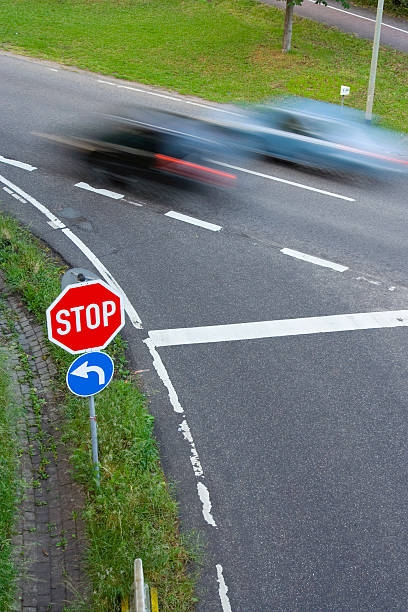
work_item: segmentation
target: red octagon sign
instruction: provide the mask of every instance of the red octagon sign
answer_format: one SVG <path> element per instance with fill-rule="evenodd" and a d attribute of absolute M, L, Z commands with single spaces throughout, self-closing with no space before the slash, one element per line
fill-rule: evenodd
<path fill-rule="evenodd" d="M 92 350 L 97 350 L 105 348 L 124 325 L 124 312 L 121 295 L 114 290 L 101 280 L 96 280 L 67 286 L 48 308 L 46 312 L 48 335 L 49 340 L 72 354 L 81 353 Z"/>

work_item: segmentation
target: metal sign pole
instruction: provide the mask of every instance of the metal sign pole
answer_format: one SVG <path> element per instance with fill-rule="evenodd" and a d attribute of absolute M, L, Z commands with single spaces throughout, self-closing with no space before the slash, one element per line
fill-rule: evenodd
<path fill-rule="evenodd" d="M 375 87 L 376 75 L 380 38 L 384 0 L 378 0 L 376 20 L 373 44 L 368 90 L 366 108 L 366 113 L 365 117 L 367 122 L 371 122 Z"/>
<path fill-rule="evenodd" d="M 90 422 L 91 432 L 92 452 L 93 462 L 98 488 L 100 485 L 100 476 L 99 471 L 98 452 L 97 429 L 95 410 L 94 395 L 89 396 L 89 404 Z"/>

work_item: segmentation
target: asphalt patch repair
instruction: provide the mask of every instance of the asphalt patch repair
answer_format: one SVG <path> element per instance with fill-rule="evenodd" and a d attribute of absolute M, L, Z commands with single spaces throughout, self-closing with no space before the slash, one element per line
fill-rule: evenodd
<path fill-rule="evenodd" d="M 15 399 L 22 405 L 23 411 L 18 423 L 18 440 L 21 451 L 19 477 L 22 483 L 22 494 L 13 541 L 16 563 L 19 570 L 15 609 L 19 612 L 41 612 L 50 611 L 61 612 L 69 605 L 79 601 L 86 601 L 85 568 L 86 539 L 81 514 L 84 504 L 84 493 L 71 474 L 67 451 L 61 439 L 61 425 L 63 417 L 58 400 L 53 390 L 56 368 L 48 354 L 42 326 L 35 322 L 17 295 L 10 291 L 0 272 L 0 293 L 4 307 L 0 312 L 0 345 L 9 353 L 9 365 Z"/>

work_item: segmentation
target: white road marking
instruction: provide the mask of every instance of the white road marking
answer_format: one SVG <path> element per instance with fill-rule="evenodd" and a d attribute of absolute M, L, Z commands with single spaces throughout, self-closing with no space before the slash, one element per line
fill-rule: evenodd
<path fill-rule="evenodd" d="M 43 205 L 33 198 L 28 194 L 18 187 L 9 181 L 4 177 L 0 175 L 0 182 L 7 186 L 14 191 L 18 193 L 43 214 L 51 221 L 57 223 L 61 223 L 61 221 Z"/>
<path fill-rule="evenodd" d="M 128 203 L 137 207 L 143 207 L 143 204 L 125 199 L 124 201 Z"/>
<path fill-rule="evenodd" d="M 182 423 L 179 426 L 178 430 L 183 434 L 184 438 L 190 445 L 191 451 L 190 460 L 196 477 L 203 477 L 203 471 L 202 467 L 195 445 L 190 429 L 186 420 L 184 419 Z"/>
<path fill-rule="evenodd" d="M 98 78 L 97 82 L 104 84 L 110 85 L 116 87 L 138 92 L 143 94 L 150 95 L 154 96 L 195 106 L 213 110 L 223 113 L 231 114 L 241 116 L 241 113 L 238 113 L 207 104 L 200 103 L 169 95 L 138 88 L 131 86 L 121 85 L 103 80 L 99 79 Z"/>
<path fill-rule="evenodd" d="M 408 310 L 333 315 L 305 318 L 289 319 L 209 326 L 149 331 L 149 336 L 155 347 L 168 346 L 178 346 L 188 344 L 208 343 L 269 338 L 313 334 L 400 327 L 408 326 Z"/>
<path fill-rule="evenodd" d="M 84 182 L 81 182 L 74 185 L 76 187 L 78 187 L 104 196 L 109 197 L 116 200 L 124 198 L 124 195 L 109 190 L 103 189 L 99 189 L 95 188 Z"/>
<path fill-rule="evenodd" d="M 221 166 L 236 170 L 245 173 L 282 183 L 318 193 L 347 201 L 354 202 L 355 199 L 345 196 L 313 187 L 303 184 L 291 181 L 270 175 L 225 163 L 214 160 L 208 160 Z"/>
<path fill-rule="evenodd" d="M 37 169 L 37 168 L 29 164 L 12 159 L 6 158 L 2 156 L 0 156 L 0 162 L 3 163 L 14 166 L 27 171 L 31 172 Z"/>
<path fill-rule="evenodd" d="M 61 222 L 48 221 L 47 224 L 51 226 L 54 229 L 63 229 L 65 226 L 66 225 Z"/>
<path fill-rule="evenodd" d="M 372 280 L 367 278 L 363 276 L 358 276 L 360 277 L 356 277 L 356 280 L 361 280 L 369 283 L 370 284 L 377 285 L 377 286 L 381 285 L 381 282 L 379 281 Z"/>
<path fill-rule="evenodd" d="M 12 197 L 24 204 L 28 202 L 22 198 L 22 197 L 15 193 L 11 193 Z"/>
<path fill-rule="evenodd" d="M 58 72 L 58 70 L 54 68 L 49 68 L 50 71 Z"/>
<path fill-rule="evenodd" d="M 282 253 L 295 258 L 324 267 L 332 269 L 339 272 L 343 272 L 349 269 L 348 267 L 343 265 L 309 255 L 288 248 L 284 248 L 279 251 Z"/>
<path fill-rule="evenodd" d="M 0 182 L 2 183 L 24 198 L 51 221 L 54 225 L 62 228 L 62 232 L 73 242 L 92 263 L 107 283 L 113 286 L 117 291 L 121 293 L 124 301 L 124 307 L 133 326 L 137 328 L 142 328 L 141 320 L 136 311 L 131 304 L 125 293 L 110 273 L 92 251 L 70 230 L 47 208 L 37 200 L 9 181 L 4 177 L 0 175 Z"/>
<path fill-rule="evenodd" d="M 146 344 L 153 359 L 153 365 L 159 377 L 162 381 L 168 391 L 169 400 L 175 412 L 184 416 L 184 410 L 181 406 L 176 392 L 165 367 L 157 351 L 154 343 L 149 337 L 142 341 Z M 191 431 L 185 418 L 179 426 L 179 430 L 183 435 L 184 439 L 190 444 L 190 459 L 194 473 L 197 478 L 203 478 L 204 474 L 203 470 Z M 203 516 L 207 523 L 215 527 L 216 525 L 211 513 L 211 504 L 208 490 L 202 482 L 197 482 L 197 489 L 202 506 Z"/>
<path fill-rule="evenodd" d="M 91 262 L 108 284 L 117 290 L 122 296 L 124 304 L 124 308 L 132 324 L 135 328 L 142 329 L 142 323 L 140 318 L 124 291 L 104 265 L 79 237 L 77 237 L 68 227 L 61 230 L 85 255 Z"/>
<path fill-rule="evenodd" d="M 181 414 L 185 412 L 179 402 L 177 394 L 172 384 L 165 367 L 156 349 L 153 341 L 149 337 L 143 341 L 148 348 L 153 359 L 153 365 L 159 377 L 168 391 L 169 400 L 175 412 Z"/>
<path fill-rule="evenodd" d="M 214 527 L 217 527 L 216 523 L 213 517 L 211 512 L 212 506 L 209 495 L 209 492 L 207 488 L 202 482 L 197 482 L 197 489 L 199 497 L 202 503 L 202 510 L 205 521 L 210 525 Z"/>
<path fill-rule="evenodd" d="M 355 13 L 353 13 L 347 10 L 341 9 L 337 7 L 327 5 L 326 8 L 330 8 L 330 9 L 345 13 L 352 16 L 375 23 L 376 21 L 375 19 L 366 17 Z M 408 31 L 386 23 L 382 22 L 382 26 L 390 28 L 408 34 Z M 309 0 L 309 1 L 314 3 L 315 5 L 315 0 Z"/>
<path fill-rule="evenodd" d="M 222 565 L 218 564 L 216 565 L 217 573 L 217 581 L 219 584 L 219 595 L 222 607 L 222 612 L 232 612 L 231 606 L 229 600 L 227 593 L 228 593 L 228 588 L 225 582 L 223 575 L 223 569 Z"/>
<path fill-rule="evenodd" d="M 104 279 L 122 294 L 125 305 L 125 309 L 134 327 L 142 328 L 141 319 L 131 304 L 123 290 L 103 264 L 87 246 L 48 209 L 34 198 L 0 175 L 0 182 L 6 186 L 2 188 L 12 195 L 18 193 L 43 214 L 48 218 L 47 223 L 55 229 L 61 228 L 64 235 L 72 241 L 84 254 L 88 258 Z M 153 359 L 153 364 L 160 378 L 168 389 L 170 402 L 176 412 L 184 414 L 176 393 L 165 368 L 151 340 L 147 338 L 144 342 L 148 347 Z M 196 477 L 204 477 L 202 467 L 191 432 L 185 418 L 179 428 L 185 439 L 189 442 L 191 450 L 191 463 Z M 209 525 L 217 527 L 211 512 L 212 506 L 208 489 L 200 480 L 197 484 L 197 492 L 202 505 L 203 517 Z"/>
<path fill-rule="evenodd" d="M 202 227 L 211 231 L 219 231 L 223 228 L 221 226 L 214 224 L 195 218 L 173 211 L 170 211 L 164 214 L 166 216 L 179 220 L 189 223 L 193 225 Z"/>

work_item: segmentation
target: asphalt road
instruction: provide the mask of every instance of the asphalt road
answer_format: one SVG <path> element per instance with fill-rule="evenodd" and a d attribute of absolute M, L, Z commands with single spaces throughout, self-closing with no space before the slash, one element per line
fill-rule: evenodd
<path fill-rule="evenodd" d="M 325 7 L 323 4 L 317 4 L 312 0 L 305 0 L 301 5 L 295 5 L 294 14 L 303 17 L 335 27 L 342 31 L 356 35 L 358 37 L 372 40 L 374 35 L 376 16 L 376 11 L 357 6 L 351 4 L 349 9 L 345 9 L 340 2 L 333 1 L 329 1 Z M 401 18 L 397 18 L 386 15 L 383 15 L 381 31 L 380 43 L 402 51 L 408 52 L 408 20 Z M 285 2 L 278 0 L 260 0 L 265 3 L 284 10 L 285 6 Z"/>
<path fill-rule="evenodd" d="M 196 529 L 207 547 L 198 612 L 370 610 L 407 610 L 407 501 L 406 336 L 407 314 L 406 183 L 355 182 L 258 160 L 238 170 L 239 185 L 236 190 L 189 189 L 141 180 L 126 192 L 105 184 L 94 184 L 89 176 L 33 134 L 69 124 L 90 111 L 106 111 L 120 104 L 144 103 L 200 116 L 208 103 L 149 88 L 1 54 L 2 107 L 0 164 L 1 208 L 19 218 L 73 266 L 108 270 L 121 286 L 134 310 L 124 329 L 132 367 L 146 370 L 142 379 L 151 401 L 165 472 L 176 483 L 183 529 Z M 216 232 L 167 215 L 171 210 L 219 226 Z M 121 193 L 121 200 L 76 186 L 79 181 Z M 33 171 L 11 164 L 10 159 L 37 167 Z M 325 260 L 326 267 L 307 258 L 304 254 Z M 294 258 L 291 249 L 302 252 L 303 259 Z"/>

